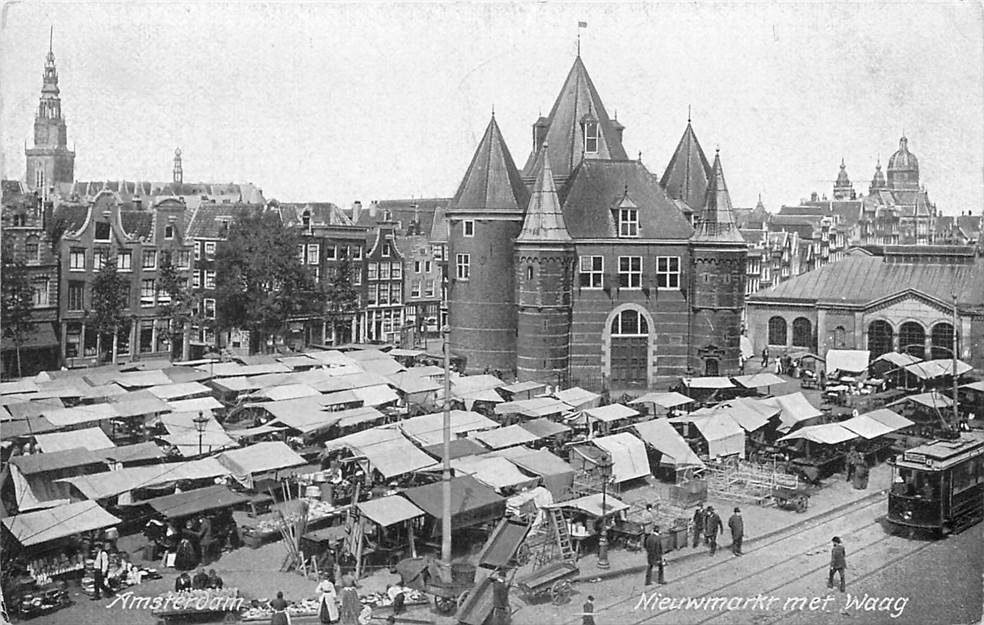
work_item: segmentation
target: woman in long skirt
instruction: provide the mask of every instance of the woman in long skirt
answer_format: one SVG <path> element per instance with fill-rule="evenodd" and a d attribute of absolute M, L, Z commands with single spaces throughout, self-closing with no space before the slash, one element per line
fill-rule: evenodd
<path fill-rule="evenodd" d="M 357 590 L 353 579 L 349 578 L 343 582 L 344 586 L 342 590 L 341 597 L 340 621 L 341 625 L 358 625 L 358 620 L 362 607 Z"/>
<path fill-rule="evenodd" d="M 330 580 L 328 572 L 322 571 L 322 580 L 316 588 L 319 598 L 319 619 L 322 624 L 329 624 L 338 621 L 339 617 L 339 611 L 337 603 L 338 599 L 335 587 Z"/>
<path fill-rule="evenodd" d="M 290 618 L 287 610 L 288 604 L 284 598 L 282 591 L 278 591 L 276 598 L 269 603 L 273 611 L 270 622 L 270 625 L 290 625 Z"/>

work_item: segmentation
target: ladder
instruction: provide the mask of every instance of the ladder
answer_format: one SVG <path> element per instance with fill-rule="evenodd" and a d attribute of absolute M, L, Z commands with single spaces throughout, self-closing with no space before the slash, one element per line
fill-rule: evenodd
<path fill-rule="evenodd" d="M 555 540 L 562 560 L 575 561 L 575 554 L 566 520 L 561 509 L 557 508 L 550 508 L 549 510 L 551 523 L 553 528 Z"/>

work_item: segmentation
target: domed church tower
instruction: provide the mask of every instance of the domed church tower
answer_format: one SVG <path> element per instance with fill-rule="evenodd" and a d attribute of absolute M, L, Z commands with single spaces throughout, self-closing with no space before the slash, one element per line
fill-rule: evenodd
<path fill-rule="evenodd" d="M 493 115 L 461 183 L 446 212 L 449 221 L 448 300 L 451 352 L 465 358 L 467 373 L 499 370 L 505 376 L 511 375 L 516 365 L 516 340 L 517 326 L 513 259 L 513 243 L 522 228 L 524 212 L 529 196 Z"/>
<path fill-rule="evenodd" d="M 919 190 L 919 169 L 918 160 L 915 155 L 908 150 L 908 139 L 903 135 L 899 142 L 899 149 L 889 158 L 887 169 L 887 177 L 888 187 L 892 190 Z"/>
<path fill-rule="evenodd" d="M 566 385 L 568 381 L 573 280 L 575 263 L 574 242 L 566 227 L 549 160 L 547 144 L 545 142 L 536 162 L 537 174 L 522 229 L 515 243 L 515 275 L 518 309 L 517 372 L 520 381 L 534 381 L 552 385 Z"/>

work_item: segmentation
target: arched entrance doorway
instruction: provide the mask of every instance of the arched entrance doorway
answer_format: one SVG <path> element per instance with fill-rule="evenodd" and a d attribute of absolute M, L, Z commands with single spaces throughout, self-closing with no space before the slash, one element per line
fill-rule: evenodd
<path fill-rule="evenodd" d="M 610 383 L 612 388 L 645 387 L 648 382 L 649 324 L 647 318 L 640 311 L 633 308 L 627 308 L 616 313 L 610 322 L 610 346 L 609 350 L 610 362 Z"/>

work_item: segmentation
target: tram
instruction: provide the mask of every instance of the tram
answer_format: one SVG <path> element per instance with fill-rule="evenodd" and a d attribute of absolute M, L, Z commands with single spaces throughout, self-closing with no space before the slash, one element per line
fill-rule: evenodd
<path fill-rule="evenodd" d="M 960 438 L 935 440 L 907 450 L 892 461 L 893 481 L 888 500 L 888 522 L 898 527 L 931 531 L 939 535 L 959 532 L 984 519 L 984 436 L 965 434 Z"/>

